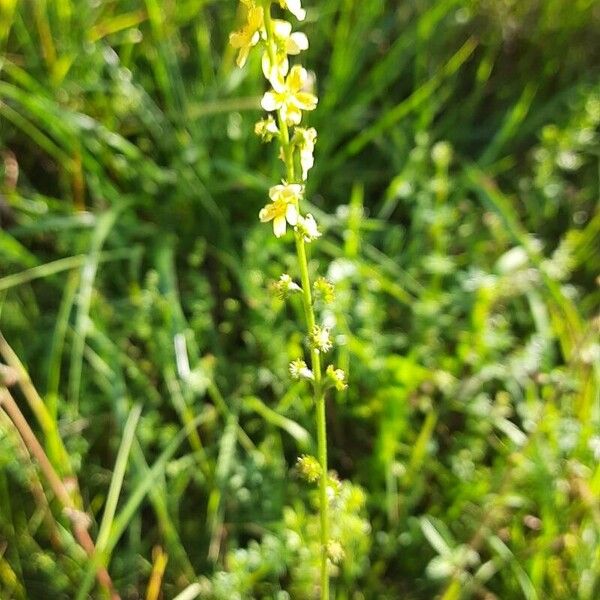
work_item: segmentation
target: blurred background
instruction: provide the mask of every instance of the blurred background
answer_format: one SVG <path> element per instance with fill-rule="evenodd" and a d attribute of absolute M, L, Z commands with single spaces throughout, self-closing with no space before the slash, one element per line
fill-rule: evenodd
<path fill-rule="evenodd" d="M 347 555 L 332 577 L 336 599 L 599 599 L 600 595 L 600 426 L 599 345 L 600 3 L 594 0 L 305 0 L 307 18 L 300 26 L 311 42 L 302 63 L 315 72 L 319 106 L 309 117 L 319 136 L 307 193 L 325 235 L 311 247 L 311 264 L 337 285 L 336 303 L 324 315 L 336 328 L 338 351 L 334 361 L 349 372 L 350 388 L 331 397 L 328 405 L 330 465 L 345 482 L 335 508 L 335 529 Z M 203 598 L 309 599 L 315 597 L 318 539 L 314 493 L 293 468 L 299 454 L 314 451 L 313 407 L 303 383 L 289 382 L 287 363 L 302 351 L 301 306 L 274 298 L 268 285 L 284 271 L 296 273 L 292 244 L 258 222 L 257 214 L 282 170 L 273 149 L 252 134 L 264 85 L 257 51 L 241 71 L 226 40 L 243 20 L 237 0 L 4 0 L 0 1 L 0 362 L 12 395 L 59 473 L 92 519 L 90 533 L 122 599 Z M 93 578 L 95 568 L 73 537 L 67 516 L 7 414 L 0 411 L 0 595 L 1 599 L 107 598 Z"/>

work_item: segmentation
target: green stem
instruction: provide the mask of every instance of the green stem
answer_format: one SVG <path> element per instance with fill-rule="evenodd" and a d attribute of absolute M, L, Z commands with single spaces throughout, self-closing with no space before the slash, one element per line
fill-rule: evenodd
<path fill-rule="evenodd" d="M 327 547 L 329 539 L 329 504 L 327 494 L 328 472 L 326 415 L 325 396 L 322 385 L 322 374 L 320 353 L 317 349 L 311 348 L 311 366 L 314 377 L 314 399 L 316 411 L 317 444 L 318 458 L 321 468 L 321 473 L 319 481 L 319 501 L 321 554 L 320 575 L 321 600 L 329 600 L 329 589 L 328 556 Z M 295 237 L 297 257 L 301 280 L 303 305 L 306 324 L 309 336 L 316 324 L 311 290 L 311 286 L 305 242 L 302 236 L 296 232 Z M 277 111 L 277 117 L 280 134 L 280 142 L 283 154 L 286 171 L 287 183 L 295 182 L 293 147 L 290 143 L 290 136 L 288 126 L 282 117 L 281 111 Z M 276 49 L 274 45 L 273 26 L 269 7 L 265 7 L 265 28 L 267 35 L 267 50 L 272 65 L 276 64 Z"/>
<path fill-rule="evenodd" d="M 321 595 L 321 600 L 329 600 L 329 594 L 328 557 L 327 546 L 329 539 L 329 504 L 327 494 L 327 487 L 328 471 L 326 417 L 325 395 L 322 389 L 322 376 L 320 354 L 314 347 L 311 351 L 311 365 L 314 377 L 314 397 L 316 412 L 318 458 L 321 468 L 321 473 L 319 481 L 320 537 L 321 541 L 321 563 L 320 567 Z M 303 296 L 303 303 L 307 327 L 310 333 L 315 325 L 315 321 L 306 253 L 305 243 L 301 235 L 295 233 L 296 246 L 300 270 Z"/>

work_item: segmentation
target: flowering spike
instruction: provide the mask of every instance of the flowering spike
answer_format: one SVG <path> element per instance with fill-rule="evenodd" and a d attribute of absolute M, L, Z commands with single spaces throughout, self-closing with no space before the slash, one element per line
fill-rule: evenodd
<path fill-rule="evenodd" d="M 340 543 L 329 536 L 329 504 L 335 500 L 340 488 L 339 480 L 327 473 L 327 429 L 324 392 L 330 387 L 345 388 L 345 373 L 330 366 L 324 374 L 321 364 L 321 353 L 330 351 L 333 345 L 329 329 L 316 324 L 315 310 L 305 245 L 319 238 L 321 233 L 313 216 L 302 212 L 301 205 L 304 198 L 304 182 L 314 164 L 314 149 L 318 132 L 313 128 L 299 127 L 305 111 L 313 111 L 319 101 L 312 91 L 312 79 L 306 69 L 298 64 L 290 67 L 289 56 L 295 56 L 308 48 L 308 40 L 305 34 L 293 31 L 290 22 L 271 18 L 271 6 L 276 0 L 242 0 L 248 10 L 248 21 L 244 27 L 230 37 L 232 45 L 239 49 L 237 64 L 243 66 L 250 50 L 263 37 L 265 46 L 262 61 L 263 72 L 272 87 L 262 96 L 261 107 L 270 114 L 255 125 L 255 132 L 265 143 L 275 139 L 279 142 L 279 155 L 285 166 L 285 181 L 269 189 L 270 201 L 259 211 L 259 218 L 262 223 L 272 222 L 274 235 L 279 238 L 285 234 L 288 225 L 293 226 L 301 287 L 285 273 L 273 288 L 282 297 L 300 290 L 310 345 L 310 368 L 302 358 L 292 361 L 289 366 L 291 378 L 310 380 L 313 384 L 318 454 L 318 458 L 303 456 L 298 461 L 298 469 L 309 482 L 319 481 L 320 537 L 321 541 L 320 570 L 321 600 L 329 600 L 329 567 L 332 562 L 339 562 L 343 556 L 343 549 Z M 299 20 L 303 20 L 306 14 L 299 0 L 277 0 L 281 8 L 288 10 Z M 333 287 L 321 277 L 315 285 L 314 291 L 328 302 L 333 301 Z M 258 11 L 258 2 L 265 9 Z"/>

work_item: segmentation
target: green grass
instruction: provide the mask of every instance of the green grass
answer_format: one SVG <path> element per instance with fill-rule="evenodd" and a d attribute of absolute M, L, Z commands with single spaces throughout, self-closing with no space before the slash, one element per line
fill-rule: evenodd
<path fill-rule="evenodd" d="M 164 598 L 311 598 L 319 560 L 314 498 L 294 473 L 295 457 L 314 450 L 313 409 L 302 383 L 288 382 L 287 365 L 304 343 L 288 317 L 302 317 L 300 302 L 285 306 L 269 293 L 269 282 L 294 266 L 293 245 L 277 241 L 256 216 L 279 172 L 278 158 L 252 135 L 262 91 L 259 54 L 240 72 L 226 38 L 239 22 L 236 0 L 117 0 L 93 3 L 82 0 L 6 1 L 0 5 L 0 328 L 15 356 L 4 347 L 0 363 L 24 366 L 32 383 L 10 388 L 60 476 L 76 474 L 98 552 L 91 560 L 78 545 L 58 502 L 4 412 L 0 411 L 0 598 L 102 598 L 94 574 L 105 563 L 122 598 L 145 598 L 160 546 L 168 559 L 160 584 Z M 304 63 L 315 69 L 320 102 L 309 121 L 320 132 L 307 197 L 326 234 L 310 261 L 337 283 L 337 301 L 330 314 L 341 337 L 336 363 L 348 371 L 351 386 L 328 403 L 331 467 L 349 482 L 336 516 L 347 557 L 331 582 L 338 600 L 461 598 L 592 600 L 600 595 L 600 400 L 598 338 L 600 215 L 598 208 L 600 167 L 600 14 L 595 0 L 440 0 L 393 2 L 377 0 L 304 0 L 309 13 L 302 27 L 312 43 Z"/>

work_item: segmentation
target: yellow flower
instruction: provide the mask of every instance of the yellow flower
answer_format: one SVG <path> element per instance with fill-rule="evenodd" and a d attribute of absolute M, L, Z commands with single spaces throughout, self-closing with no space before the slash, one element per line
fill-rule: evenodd
<path fill-rule="evenodd" d="M 280 7 L 284 9 L 287 8 L 297 19 L 301 21 L 305 19 L 306 12 L 301 6 L 301 0 L 279 0 Z"/>
<path fill-rule="evenodd" d="M 264 23 L 264 9 L 260 6 L 256 6 L 253 1 L 247 0 L 243 1 L 247 8 L 247 20 L 241 30 L 231 33 L 229 39 L 230 43 L 234 48 L 239 49 L 238 55 L 236 60 L 237 64 L 241 69 L 245 64 L 251 48 L 258 43 Z"/>
<path fill-rule="evenodd" d="M 300 32 L 292 32 L 292 25 L 286 21 L 275 19 L 273 21 L 273 37 L 275 42 L 276 50 L 275 60 L 276 64 L 272 65 L 269 53 L 265 51 L 262 58 L 262 67 L 265 77 L 270 80 L 277 77 L 284 77 L 288 72 L 289 66 L 288 55 L 296 55 L 308 48 L 308 39 L 304 33 Z"/>
<path fill-rule="evenodd" d="M 298 184 L 283 184 L 272 187 L 269 192 L 272 202 L 261 209 L 259 216 L 260 221 L 265 223 L 273 220 L 273 228 L 275 236 L 279 238 L 286 233 L 287 223 L 294 227 L 298 220 L 298 203 L 303 191 L 303 187 Z"/>
<path fill-rule="evenodd" d="M 281 115 L 287 125 L 296 125 L 300 123 L 302 116 L 302 110 L 315 110 L 318 101 L 316 96 L 310 92 L 302 91 L 306 86 L 308 79 L 308 72 L 302 67 L 296 64 L 290 71 L 285 80 L 281 77 L 274 78 L 271 82 L 273 89 L 265 93 L 261 102 L 263 109 L 269 112 L 271 111 L 280 110 Z"/>

